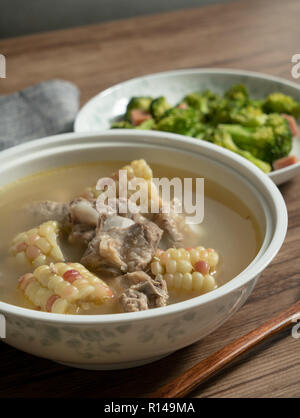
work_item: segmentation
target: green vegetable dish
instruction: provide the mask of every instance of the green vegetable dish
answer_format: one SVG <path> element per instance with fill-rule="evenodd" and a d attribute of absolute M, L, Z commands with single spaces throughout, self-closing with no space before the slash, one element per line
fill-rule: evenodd
<path fill-rule="evenodd" d="M 297 119 L 300 115 L 300 103 L 290 97 L 280 93 L 273 93 L 263 100 L 255 100 L 250 98 L 247 88 L 243 85 L 233 85 L 223 96 L 209 91 L 188 93 L 176 106 L 171 106 L 165 97 L 132 97 L 128 104 L 125 115 L 118 121 L 114 122 L 110 128 L 137 129 L 166 131 L 205 140 L 228 149 L 244 157 L 253 163 L 266 173 L 295 163 L 299 160 L 295 156 L 290 155 L 293 137 L 298 135 Z"/>

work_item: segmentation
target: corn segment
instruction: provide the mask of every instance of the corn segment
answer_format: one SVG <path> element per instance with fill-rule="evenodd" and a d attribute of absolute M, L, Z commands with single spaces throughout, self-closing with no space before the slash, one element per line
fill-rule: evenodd
<path fill-rule="evenodd" d="M 14 256 L 16 261 L 21 266 L 30 269 L 53 262 L 64 261 L 64 257 L 57 242 L 59 231 L 59 224 L 55 221 L 49 221 L 35 228 L 17 235 L 12 242 L 9 253 Z"/>
<path fill-rule="evenodd" d="M 77 313 L 81 309 L 86 310 L 90 308 L 104 303 L 113 298 L 114 294 L 105 282 L 88 271 L 85 267 L 78 263 L 57 263 L 49 265 L 42 265 L 35 269 L 33 273 L 27 273 L 19 279 L 18 287 L 36 308 L 46 312 L 59 313 Z"/>
<path fill-rule="evenodd" d="M 151 271 L 154 276 L 162 278 L 166 281 L 168 289 L 175 289 L 181 291 L 197 292 L 198 294 L 206 293 L 217 288 L 217 284 L 213 275 L 219 260 L 218 254 L 215 250 L 210 248 L 206 249 L 200 246 L 198 247 L 185 249 L 183 248 L 171 248 L 165 251 L 159 250 L 156 253 L 151 264 Z"/>
<path fill-rule="evenodd" d="M 144 159 L 139 159 L 141 160 L 133 160 L 130 164 L 123 167 L 122 170 L 126 170 L 127 174 L 128 180 L 130 180 L 135 177 L 142 178 L 147 181 L 151 181 L 153 177 L 152 169 L 150 167 Z"/>
<path fill-rule="evenodd" d="M 152 170 L 144 159 L 140 159 L 138 160 L 134 160 L 129 164 L 125 166 L 120 169 L 121 170 L 127 171 L 127 181 L 131 181 L 135 178 L 143 179 L 148 190 L 148 194 L 150 201 L 154 200 L 159 202 L 159 195 L 157 189 L 152 181 L 153 175 Z M 103 191 L 96 189 L 96 185 L 85 189 L 83 196 L 88 199 L 97 199 Z M 118 191 L 119 187 L 119 171 L 114 174 L 111 177 L 116 183 L 117 198 L 119 196 Z M 127 193 L 128 197 L 129 197 L 136 191 L 127 189 Z"/>

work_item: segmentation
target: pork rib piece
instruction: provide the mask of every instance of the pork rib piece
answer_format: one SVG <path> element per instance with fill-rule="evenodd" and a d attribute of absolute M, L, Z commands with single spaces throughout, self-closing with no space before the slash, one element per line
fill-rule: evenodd
<path fill-rule="evenodd" d="M 76 243 L 86 245 L 94 238 L 96 233 L 96 229 L 100 221 L 100 215 L 96 209 L 96 202 L 79 197 L 74 199 L 69 203 L 68 214 L 68 226 L 70 227 L 70 231 L 68 239 L 70 243 Z"/>
<path fill-rule="evenodd" d="M 86 251 L 81 261 L 86 267 L 96 272 L 113 272 L 118 275 L 122 272 L 130 272 L 145 269 L 151 260 L 157 248 L 162 235 L 162 231 L 157 225 L 152 222 L 148 221 L 142 223 L 133 221 L 133 220 L 115 215 L 111 215 L 104 220 L 100 226 L 94 239 L 90 242 Z"/>
<path fill-rule="evenodd" d="M 68 239 L 72 243 L 79 243 L 87 245 L 90 240 L 94 238 L 96 232 L 96 228 L 100 220 L 100 214 L 96 211 L 96 202 L 79 197 L 72 200 L 68 203 L 56 202 L 47 200 L 35 202 L 27 207 L 30 212 L 41 222 L 52 220 L 58 221 L 70 231 Z"/>
<path fill-rule="evenodd" d="M 124 293 L 120 296 L 120 302 L 123 308 L 124 312 L 135 312 L 152 308 L 166 306 L 168 298 L 168 293 L 166 283 L 163 278 L 152 279 L 149 275 L 142 271 L 136 271 L 134 272 L 128 273 L 122 276 L 120 280 L 122 285 L 125 289 Z"/>
<path fill-rule="evenodd" d="M 179 201 L 174 198 L 169 207 L 165 209 L 163 205 L 158 213 L 153 217 L 153 221 L 164 231 L 163 238 L 166 242 L 167 247 L 179 247 L 183 239 L 183 231 L 185 224 L 185 218 L 181 213 L 177 213 L 175 209 Z"/>

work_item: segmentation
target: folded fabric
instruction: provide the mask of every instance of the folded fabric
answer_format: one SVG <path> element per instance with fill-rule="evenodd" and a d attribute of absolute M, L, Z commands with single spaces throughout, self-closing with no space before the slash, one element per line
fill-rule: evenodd
<path fill-rule="evenodd" d="M 72 131 L 74 120 L 79 108 L 79 90 L 75 85 L 69 82 L 61 80 L 50 80 L 25 89 L 10 95 L 4 95 L 0 96 L 0 150 L 34 139 L 65 132 Z"/>

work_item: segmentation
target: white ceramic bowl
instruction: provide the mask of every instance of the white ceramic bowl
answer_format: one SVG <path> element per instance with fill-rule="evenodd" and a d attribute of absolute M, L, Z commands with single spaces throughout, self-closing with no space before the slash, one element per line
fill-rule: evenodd
<path fill-rule="evenodd" d="M 93 132 L 110 128 L 112 121 L 124 114 L 129 99 L 133 96 L 149 96 L 156 97 L 162 95 L 166 96 L 171 104 L 175 104 L 187 94 L 196 91 L 209 89 L 220 94 L 235 84 L 243 83 L 247 86 L 252 98 L 265 98 L 269 93 L 280 92 L 290 95 L 300 102 L 300 85 L 281 78 L 249 71 L 225 69 L 202 68 L 204 69 L 187 69 L 163 72 L 135 78 L 118 84 L 103 91 L 86 103 L 77 115 L 74 127 L 75 132 Z M 270 173 L 269 175 L 276 184 L 282 184 L 300 173 L 300 162 L 287 167 Z M 294 139 L 292 153 L 300 159 L 300 137 Z"/>
<path fill-rule="evenodd" d="M 280 249 L 286 233 L 287 223 L 287 213 L 284 201 L 276 186 L 267 176 L 263 176 L 257 168 L 246 160 L 224 149 L 215 147 L 208 143 L 176 135 L 158 132 L 118 131 L 95 134 L 65 134 L 31 142 L 0 153 L 0 186 L 10 183 L 20 178 L 49 168 L 82 162 L 105 160 L 128 160 L 143 157 L 152 162 L 190 169 L 199 172 L 230 189 L 241 198 L 257 218 L 263 235 L 263 244 L 254 261 L 240 274 L 224 285 L 212 292 L 180 303 L 147 311 L 109 315 L 73 316 L 46 313 L 27 309 L 0 302 L 0 312 L 6 317 L 7 327 L 7 336 L 4 341 L 17 348 L 33 354 L 76 367 L 92 369 L 114 369 L 131 367 L 151 362 L 172 352 L 195 342 L 215 330 L 235 312 L 246 300 L 253 288 L 259 276 Z"/>

